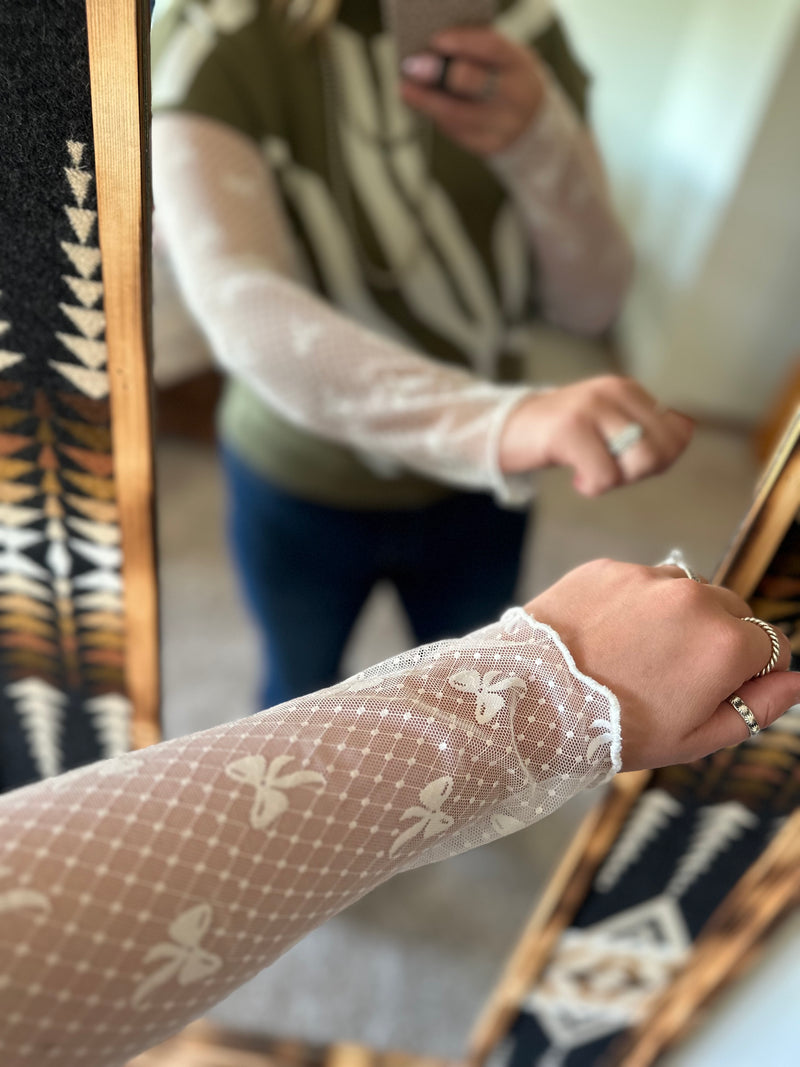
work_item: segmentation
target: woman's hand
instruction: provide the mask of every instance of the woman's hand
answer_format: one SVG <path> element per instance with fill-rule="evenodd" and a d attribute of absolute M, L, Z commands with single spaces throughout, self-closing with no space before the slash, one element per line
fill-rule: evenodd
<path fill-rule="evenodd" d="M 577 568 L 525 606 L 527 611 L 557 631 L 573 655 L 578 668 L 610 688 L 620 701 L 623 769 L 632 770 L 689 762 L 748 738 L 748 729 L 726 698 L 735 693 L 752 709 L 761 728 L 770 725 L 795 703 L 800 703 L 800 674 L 787 672 L 790 659 L 789 641 L 780 633 L 781 652 L 774 674 L 754 680 L 770 659 L 771 645 L 767 633 L 743 619 L 751 614 L 747 604 L 731 591 L 690 580 L 676 566 L 647 567 L 600 560 Z"/>
<path fill-rule="evenodd" d="M 694 425 L 689 418 L 674 411 L 659 408 L 656 400 L 634 381 L 622 377 L 604 376 L 590 379 L 546 393 L 531 396 L 512 411 L 505 425 L 500 444 L 500 467 L 506 475 L 554 466 L 568 466 L 574 471 L 573 487 L 582 495 L 593 497 L 623 484 L 629 484 L 665 470 L 679 457 L 691 440 Z M 630 443 L 624 447 L 623 433 L 627 435 Z"/>
<path fill-rule="evenodd" d="M 544 89 L 539 62 L 533 52 L 487 27 L 462 27 L 446 31 L 433 38 L 430 51 L 409 57 L 403 63 L 402 97 L 408 105 L 431 118 L 446 135 L 469 151 L 482 156 L 497 154 L 507 149 L 521 136 L 536 114 Z M 444 70 L 446 75 L 445 85 L 441 84 Z"/>

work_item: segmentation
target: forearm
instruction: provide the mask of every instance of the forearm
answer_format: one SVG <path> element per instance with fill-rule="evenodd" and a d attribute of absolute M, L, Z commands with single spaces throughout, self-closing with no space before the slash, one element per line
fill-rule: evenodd
<path fill-rule="evenodd" d="M 384 455 L 420 472 L 460 488 L 492 490 L 502 500 L 524 500 L 532 494 L 529 480 L 506 481 L 498 465 L 499 438 L 510 410 L 532 390 L 491 384 L 468 372 L 433 361 L 358 324 L 298 284 L 292 245 L 273 180 L 256 147 L 238 132 L 197 117 L 165 115 L 154 122 L 154 187 L 160 228 L 165 237 L 187 302 L 224 368 L 247 383 L 269 404 L 297 425 L 342 444 Z"/>
<path fill-rule="evenodd" d="M 613 209 L 602 165 L 591 136 L 552 77 L 540 64 L 544 87 L 539 109 L 531 125 L 509 149 L 490 158 L 491 165 L 508 188 L 524 216 L 539 265 L 539 295 L 546 320 L 577 333 L 597 334 L 609 326 L 619 311 L 630 281 L 632 262 L 631 248 Z"/>
<path fill-rule="evenodd" d="M 619 708 L 612 694 L 578 672 L 554 632 L 517 610 L 474 636 L 409 652 L 339 686 L 247 719 L 88 768 L 8 795 L 0 800 L 3 849 L 0 888 L 0 941 L 5 942 L 0 997 L 6 1053 L 15 1064 L 37 1063 L 54 1044 L 63 1060 L 113 1066 L 174 1031 L 268 964 L 304 934 L 398 871 L 471 848 L 547 815 L 572 794 L 604 780 L 619 764 Z"/>

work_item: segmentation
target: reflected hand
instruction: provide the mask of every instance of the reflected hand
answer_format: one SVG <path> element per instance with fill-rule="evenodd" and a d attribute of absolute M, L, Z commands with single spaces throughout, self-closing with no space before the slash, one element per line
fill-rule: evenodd
<path fill-rule="evenodd" d="M 690 442 L 693 431 L 692 419 L 673 411 L 659 408 L 655 399 L 636 382 L 622 377 L 601 376 L 528 398 L 512 411 L 505 425 L 500 444 L 500 465 L 504 473 L 512 474 L 553 466 L 566 466 L 574 471 L 573 486 L 580 494 L 592 497 L 624 484 L 629 484 L 665 470 L 680 456 Z M 615 457 L 609 449 L 609 443 L 633 426 L 641 427 L 641 436 Z"/>
<path fill-rule="evenodd" d="M 750 732 L 726 699 L 735 692 L 752 709 L 761 728 L 768 726 L 800 699 L 800 674 L 786 672 L 791 658 L 788 639 L 779 633 L 781 652 L 774 674 L 753 680 L 769 659 L 771 648 L 767 634 L 743 618 L 751 614 L 747 604 L 731 591 L 691 581 L 678 567 L 646 567 L 601 560 L 575 569 L 525 607 L 537 619 L 555 628 L 571 651 L 579 669 L 609 687 L 620 700 L 623 770 L 633 770 L 689 762 L 746 739 Z"/>
<path fill-rule="evenodd" d="M 519 138 L 534 118 L 544 91 L 539 61 L 531 50 L 486 27 L 462 27 L 449 30 L 432 38 L 431 51 L 408 57 L 403 64 L 402 97 L 409 106 L 432 119 L 444 133 L 467 150 L 484 157 L 506 150 Z M 446 85 L 439 84 L 446 69 Z"/>

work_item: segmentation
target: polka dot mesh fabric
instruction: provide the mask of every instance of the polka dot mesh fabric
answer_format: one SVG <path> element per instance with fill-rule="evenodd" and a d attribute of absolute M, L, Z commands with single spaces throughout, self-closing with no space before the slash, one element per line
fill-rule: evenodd
<path fill-rule="evenodd" d="M 611 326 L 632 276 L 633 254 L 615 216 L 602 164 L 592 139 L 568 99 L 546 68 L 539 66 L 545 89 L 536 119 L 509 150 L 492 158 L 491 166 L 512 192 L 524 215 L 540 263 L 541 311 L 547 321 L 575 333 L 596 334 Z"/>
<path fill-rule="evenodd" d="M 279 956 L 302 936 L 399 871 L 459 853 L 542 819 L 575 793 L 603 782 L 620 767 L 619 707 L 614 695 L 579 671 L 556 634 L 517 608 L 499 622 L 470 636 L 413 650 L 329 689 L 245 719 L 54 778 L 0 798 L 0 1058 L 16 1067 L 53 1062 L 114 1067 L 180 1028 Z"/>

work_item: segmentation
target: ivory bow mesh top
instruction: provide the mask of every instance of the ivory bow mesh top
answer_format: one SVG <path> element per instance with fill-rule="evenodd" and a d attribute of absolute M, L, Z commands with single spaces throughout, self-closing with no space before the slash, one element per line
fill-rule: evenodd
<path fill-rule="evenodd" d="M 581 673 L 555 632 L 516 608 L 499 622 L 470 636 L 409 651 L 339 685 L 242 720 L 98 764 L 10 793 L 0 803 L 0 1058 L 14 1067 L 52 1062 L 114 1067 L 180 1028 L 279 956 L 302 936 L 397 872 L 477 846 L 543 818 L 577 792 L 603 782 L 620 767 L 619 705 L 612 693 Z"/>

